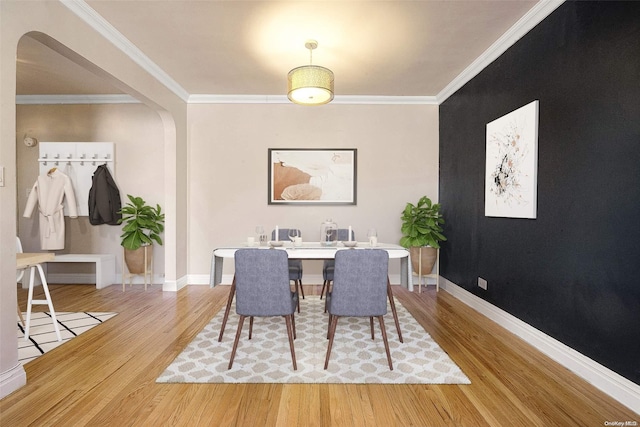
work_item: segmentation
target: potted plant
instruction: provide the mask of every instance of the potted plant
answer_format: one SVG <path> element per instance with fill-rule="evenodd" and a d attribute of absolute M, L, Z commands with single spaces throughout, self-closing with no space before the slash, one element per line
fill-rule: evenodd
<path fill-rule="evenodd" d="M 442 225 L 445 221 L 440 211 L 440 204 L 434 203 L 426 196 L 422 196 L 419 200 L 417 204 L 407 203 L 401 217 L 402 222 L 401 231 L 403 236 L 400 240 L 400 245 L 409 249 L 412 261 L 412 266 L 415 273 L 420 274 L 430 274 L 437 259 L 437 251 L 440 247 L 439 241 L 445 241 L 446 239 L 442 232 Z"/>
<path fill-rule="evenodd" d="M 159 204 L 154 207 L 147 205 L 145 201 L 140 197 L 135 197 L 128 194 L 129 202 L 124 205 L 120 211 L 122 218 L 117 222 L 125 224 L 122 230 L 121 240 L 121 244 L 124 248 L 124 252 L 125 262 L 130 273 L 135 274 L 145 274 L 148 270 L 151 263 L 152 256 L 153 240 L 160 245 L 164 244 L 159 234 L 164 231 L 164 224 L 165 216 L 162 212 Z"/>

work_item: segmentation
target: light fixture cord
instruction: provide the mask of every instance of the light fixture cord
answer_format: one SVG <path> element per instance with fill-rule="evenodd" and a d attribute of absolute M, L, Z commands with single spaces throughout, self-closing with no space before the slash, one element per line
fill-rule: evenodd
<path fill-rule="evenodd" d="M 312 55 L 313 49 L 311 48 L 309 48 L 310 54 L 310 65 L 312 65 Z"/>

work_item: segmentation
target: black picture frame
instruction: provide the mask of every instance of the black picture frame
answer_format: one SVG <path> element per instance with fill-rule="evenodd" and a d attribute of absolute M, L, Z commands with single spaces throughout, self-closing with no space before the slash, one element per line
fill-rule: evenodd
<path fill-rule="evenodd" d="M 316 149 L 312 148 L 268 148 L 268 205 L 356 205 L 357 199 L 357 149 L 333 148 Z"/>

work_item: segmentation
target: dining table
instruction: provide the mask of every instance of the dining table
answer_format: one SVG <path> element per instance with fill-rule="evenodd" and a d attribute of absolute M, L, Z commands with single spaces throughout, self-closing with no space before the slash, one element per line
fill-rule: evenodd
<path fill-rule="evenodd" d="M 398 259 L 400 263 L 400 273 L 401 285 L 408 289 L 409 291 L 413 291 L 413 284 L 412 275 L 409 269 L 411 265 L 409 251 L 405 248 L 399 245 L 386 243 L 377 243 L 374 247 L 367 242 L 357 242 L 356 246 L 352 247 L 347 247 L 341 242 L 337 242 L 331 245 L 327 245 L 320 242 L 303 242 L 299 245 L 295 245 L 291 242 L 281 241 L 282 245 L 274 247 L 270 245 L 261 245 L 257 243 L 252 244 L 244 243 L 220 247 L 213 250 L 210 275 L 210 288 L 220 284 L 222 280 L 222 272 L 225 259 L 233 259 L 235 252 L 239 249 L 254 247 L 266 250 L 283 250 L 287 252 L 289 259 L 312 260 L 321 260 L 334 259 L 337 252 L 341 250 L 365 250 L 374 248 L 385 250 L 389 255 L 390 260 Z"/>
<path fill-rule="evenodd" d="M 329 245 L 319 242 L 304 242 L 297 244 L 290 242 L 281 241 L 274 244 L 270 242 L 265 245 L 245 243 L 240 245 L 217 248 L 213 252 L 211 265 L 210 282 L 211 287 L 219 285 L 222 279 L 222 272 L 224 259 L 233 259 L 236 251 L 245 248 L 257 248 L 265 250 L 283 250 L 287 252 L 289 259 L 312 260 L 324 260 L 335 259 L 336 253 L 342 250 L 363 250 L 378 249 L 385 250 L 389 255 L 389 259 L 399 259 L 401 266 L 401 284 L 411 291 L 413 290 L 412 277 L 409 271 L 411 264 L 409 251 L 402 246 L 384 243 L 369 244 L 369 242 L 360 242 L 347 246 L 341 242 L 335 242 Z M 218 341 L 222 341 L 227 320 L 235 293 L 235 278 L 231 285 L 220 331 Z M 395 305 L 393 294 L 389 280 L 387 280 L 387 293 L 397 332 L 401 343 L 403 339 Z"/>

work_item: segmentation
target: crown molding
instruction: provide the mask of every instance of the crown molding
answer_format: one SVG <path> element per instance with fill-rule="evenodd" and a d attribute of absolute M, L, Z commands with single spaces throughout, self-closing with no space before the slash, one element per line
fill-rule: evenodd
<path fill-rule="evenodd" d="M 366 105 L 437 105 L 437 99 L 433 96 L 364 96 L 336 95 L 330 104 L 341 104 L 345 105 L 349 104 Z M 189 95 L 188 104 L 291 104 L 291 101 L 284 95 L 222 95 L 200 94 Z"/>
<path fill-rule="evenodd" d="M 290 103 L 286 95 L 226 95 L 204 94 L 193 94 L 188 97 L 187 104 L 279 104 Z"/>
<path fill-rule="evenodd" d="M 127 104 L 140 103 L 140 101 L 129 95 L 123 94 L 106 94 L 102 95 L 16 95 L 16 105 L 42 105 L 65 104 Z"/>
<path fill-rule="evenodd" d="M 351 104 L 374 105 L 438 105 L 437 100 L 435 96 L 363 96 L 341 95 L 336 95 L 331 103 L 340 104 Z"/>
<path fill-rule="evenodd" d="M 187 91 L 173 79 L 121 33 L 100 15 L 83 0 L 60 0 L 60 2 L 96 31 L 113 44 L 125 54 L 182 100 L 186 102 L 189 96 Z"/>
<path fill-rule="evenodd" d="M 331 104 L 356 105 L 439 105 L 478 74 L 562 4 L 566 0 L 541 0 L 521 18 L 482 54 L 435 96 L 368 96 L 336 95 Z M 69 9 L 128 56 L 181 99 L 190 104 L 285 104 L 290 102 L 285 95 L 236 95 L 190 94 L 83 0 L 59 0 Z M 23 104 L 124 103 L 130 103 L 135 101 L 107 101 L 108 97 L 115 97 L 119 95 L 101 95 L 93 96 L 71 95 L 35 95 L 31 96 L 17 96 L 17 102 Z"/>
<path fill-rule="evenodd" d="M 106 94 L 102 95 L 16 95 L 16 105 L 44 105 L 67 104 L 125 104 L 140 103 L 140 101 L 129 95 L 123 94 Z M 292 104 L 286 95 L 227 95 L 195 94 L 188 97 L 187 104 Z M 330 104 L 355 105 L 438 105 L 436 97 L 430 96 L 336 96 Z"/>
<path fill-rule="evenodd" d="M 537 25 L 561 5 L 566 0 L 541 0 L 521 18 L 482 54 L 475 60 L 460 74 L 449 83 L 436 97 L 439 105 L 473 78 Z"/>

